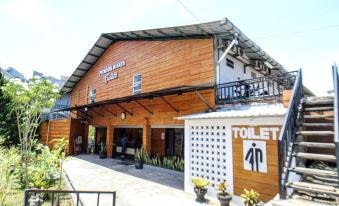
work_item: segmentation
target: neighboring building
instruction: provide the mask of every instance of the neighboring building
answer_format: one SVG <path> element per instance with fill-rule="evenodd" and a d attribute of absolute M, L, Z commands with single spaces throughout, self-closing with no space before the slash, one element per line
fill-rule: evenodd
<path fill-rule="evenodd" d="M 43 114 L 43 118 L 44 120 L 49 119 L 63 119 L 70 115 L 68 113 L 64 113 L 54 112 L 56 110 L 63 109 L 69 107 L 70 99 L 70 95 L 66 93 L 62 93 L 59 99 L 56 101 L 55 106 L 54 108 L 48 111 L 47 111 Z M 66 82 L 68 78 L 69 77 L 63 76 L 62 75 L 60 79 L 54 78 L 56 77 L 47 76 L 42 73 L 37 71 L 33 71 L 33 77 L 37 77 L 41 78 L 43 77 L 50 81 L 54 84 L 58 84 L 61 89 Z"/>
<path fill-rule="evenodd" d="M 230 192 L 238 196 L 243 192 L 243 188 L 253 188 L 259 192 L 264 200 L 272 199 L 279 191 L 279 183 L 278 142 L 289 103 L 289 97 L 297 79 L 301 77 L 299 72 L 288 72 L 281 65 L 247 37 L 228 20 L 224 20 L 194 25 L 126 32 L 108 33 L 102 34 L 64 85 L 61 91 L 70 94 L 70 107 L 58 112 L 72 112 L 72 118 L 50 122 L 47 133 L 47 122 L 41 126 L 41 139 L 44 143 L 50 131 L 50 139 L 64 137 L 69 140 L 68 154 L 73 154 L 78 150 L 74 140 L 79 136 L 84 137 L 83 149 L 87 148 L 88 129 L 90 125 L 96 127 L 95 141 L 98 146 L 102 140 L 106 143 L 108 157 L 121 155 L 122 136 L 127 136 L 128 141 L 126 153 L 133 158 L 136 148 L 142 144 L 149 154 L 164 156 L 179 156 L 185 159 L 185 191 L 192 192 L 191 178 L 198 177 L 209 179 L 211 183 L 208 195 L 215 195 L 215 186 L 219 181 L 227 180 Z M 261 157 L 255 165 L 255 156 L 258 149 Z M 283 93 L 285 102 L 283 107 Z"/>
<path fill-rule="evenodd" d="M 12 79 L 17 78 L 24 82 L 28 82 L 28 81 L 24 76 L 22 73 L 15 69 L 11 67 L 8 68 L 4 70 L 5 69 L 0 68 L 1 73 L 3 74 L 5 79 L 9 80 Z"/>

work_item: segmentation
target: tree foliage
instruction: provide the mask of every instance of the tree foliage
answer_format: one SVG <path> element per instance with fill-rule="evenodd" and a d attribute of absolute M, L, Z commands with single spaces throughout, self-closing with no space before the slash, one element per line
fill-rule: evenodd
<path fill-rule="evenodd" d="M 29 186 L 28 167 L 28 162 L 30 162 L 30 156 L 32 149 L 33 142 L 37 130 L 41 122 L 41 116 L 43 111 L 53 107 L 56 100 L 60 97 L 59 92 L 59 87 L 57 84 L 53 84 L 45 78 L 32 78 L 27 84 L 18 79 L 11 79 L 6 85 L 2 87 L 4 94 L 11 98 L 11 110 L 15 115 L 17 128 L 22 154 L 24 161 L 25 169 L 24 167 L 25 174 L 26 186 Z"/>
<path fill-rule="evenodd" d="M 14 113 L 11 108 L 12 102 L 11 98 L 9 96 L 5 95 L 2 89 L 6 82 L 2 74 L 0 72 L 0 136 L 2 136 L 3 140 L 3 144 L 7 146 L 19 144 L 20 142 L 16 124 L 16 118 Z"/>

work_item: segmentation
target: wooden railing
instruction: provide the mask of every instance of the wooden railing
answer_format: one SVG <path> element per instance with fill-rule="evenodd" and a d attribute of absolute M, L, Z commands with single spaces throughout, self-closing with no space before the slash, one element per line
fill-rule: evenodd
<path fill-rule="evenodd" d="M 293 88 L 297 72 L 293 71 L 294 72 L 289 72 L 272 75 L 256 78 L 236 81 L 217 85 L 216 90 L 216 103 L 220 105 L 221 104 L 236 102 L 251 101 L 281 97 L 283 90 L 289 89 Z"/>
<path fill-rule="evenodd" d="M 335 147 L 336 155 L 337 158 L 336 159 L 337 168 L 338 180 L 339 180 L 339 140 L 339 78 L 338 69 L 335 63 L 332 67 L 333 80 L 334 86 L 334 129 L 335 133 L 334 138 Z"/>
<path fill-rule="evenodd" d="M 279 178 L 279 194 L 281 199 L 285 199 L 287 194 L 287 190 L 286 185 L 289 176 L 289 172 L 288 168 L 291 166 L 292 160 L 293 145 L 296 140 L 298 128 L 300 124 L 302 116 L 301 114 L 302 110 L 302 104 L 304 93 L 303 91 L 302 76 L 301 68 L 297 73 L 295 83 L 293 87 L 291 99 L 290 98 L 288 109 L 284 122 L 278 143 L 278 156 Z"/>

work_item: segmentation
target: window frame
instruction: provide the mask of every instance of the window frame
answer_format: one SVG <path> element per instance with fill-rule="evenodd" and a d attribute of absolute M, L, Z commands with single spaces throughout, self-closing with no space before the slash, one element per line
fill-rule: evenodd
<path fill-rule="evenodd" d="M 97 91 L 96 93 L 96 88 L 91 88 L 90 90 L 89 88 L 88 101 L 89 103 L 93 103 L 96 102 L 96 97 Z M 94 99 L 91 98 L 94 96 Z"/>
<path fill-rule="evenodd" d="M 133 74 L 133 78 L 132 91 L 132 95 L 141 94 L 142 92 L 142 75 L 140 74 L 135 74 L 134 76 Z M 137 76 L 140 76 L 140 81 L 136 82 L 135 79 Z M 140 89 L 135 90 L 135 87 L 139 86 L 140 84 Z"/>
<path fill-rule="evenodd" d="M 226 58 L 226 66 L 229 68 L 234 69 L 235 68 L 234 63 L 234 61 L 230 60 L 232 59 Z"/>

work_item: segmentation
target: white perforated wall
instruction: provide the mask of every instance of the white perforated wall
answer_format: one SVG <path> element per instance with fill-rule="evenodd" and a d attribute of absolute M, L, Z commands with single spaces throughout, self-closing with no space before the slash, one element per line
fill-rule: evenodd
<path fill-rule="evenodd" d="M 199 121 L 186 125 L 186 137 L 190 137 L 185 140 L 189 146 L 189 161 L 184 162 L 190 164 L 185 168 L 189 177 L 189 183 L 194 177 L 199 177 L 210 181 L 208 192 L 211 195 L 215 194 L 216 190 L 215 189 L 217 184 L 222 181 L 226 180 L 229 185 L 229 191 L 233 191 L 232 174 L 232 150 L 230 129 L 228 125 L 224 124 L 220 121 L 208 121 Z"/>

